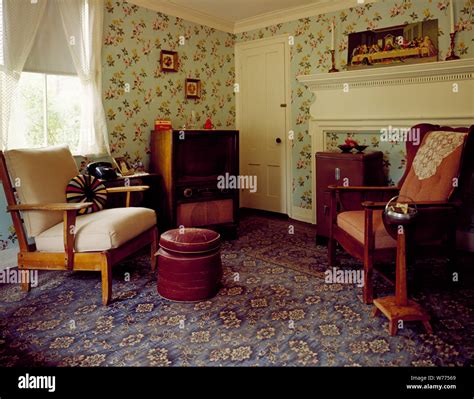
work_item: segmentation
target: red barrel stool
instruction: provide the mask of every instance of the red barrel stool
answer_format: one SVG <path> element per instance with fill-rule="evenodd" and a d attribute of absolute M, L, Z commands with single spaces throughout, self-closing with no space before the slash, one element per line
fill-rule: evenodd
<path fill-rule="evenodd" d="M 158 277 L 157 288 L 159 295 L 166 299 L 175 301 L 194 302 L 205 300 L 215 296 L 219 290 L 222 276 L 222 266 L 220 254 L 221 239 L 219 234 L 211 230 L 195 228 L 185 228 L 166 231 L 160 238 L 158 256 Z"/>

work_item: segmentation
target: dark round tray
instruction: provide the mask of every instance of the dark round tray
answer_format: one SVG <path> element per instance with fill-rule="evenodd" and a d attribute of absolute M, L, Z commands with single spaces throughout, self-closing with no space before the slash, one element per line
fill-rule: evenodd
<path fill-rule="evenodd" d="M 412 224 L 415 222 L 417 214 L 405 219 L 399 218 L 394 217 L 389 215 L 383 210 L 382 218 L 385 228 L 392 238 L 397 239 L 399 226 L 407 226 Z"/>

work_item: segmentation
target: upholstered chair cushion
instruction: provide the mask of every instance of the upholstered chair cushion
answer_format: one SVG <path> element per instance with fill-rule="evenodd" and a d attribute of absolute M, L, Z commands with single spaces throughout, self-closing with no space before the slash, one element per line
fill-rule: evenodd
<path fill-rule="evenodd" d="M 343 230 L 364 245 L 365 223 L 365 211 L 361 210 L 359 211 L 350 211 L 339 213 L 337 216 L 337 225 Z M 396 242 L 387 232 L 383 223 L 382 216 L 382 211 L 373 211 L 373 227 L 375 239 L 375 249 L 393 248 L 396 247 Z"/>
<path fill-rule="evenodd" d="M 19 202 L 26 204 L 51 203 L 66 203 L 66 187 L 71 179 L 78 174 L 78 169 L 73 157 L 67 146 L 58 146 L 39 149 L 18 149 L 6 151 L 5 156 L 9 173 L 13 184 L 17 191 Z M 35 237 L 62 221 L 63 217 L 62 212 L 36 211 L 24 212 L 23 216 L 27 232 L 30 237 Z"/>
<path fill-rule="evenodd" d="M 145 208 L 116 208 L 103 210 L 99 212 L 78 216 L 76 221 L 75 252 L 95 252 L 104 251 L 119 247 L 147 230 L 155 226 L 156 222 L 156 215 L 153 210 Z M 43 252 L 64 252 L 63 223 L 62 222 L 48 229 L 37 236 L 35 240 L 37 249 Z"/>
<path fill-rule="evenodd" d="M 400 195 L 404 195 L 409 197 L 416 201 L 447 201 L 454 189 L 453 179 L 458 176 L 461 157 L 465 141 L 467 137 L 467 133 L 437 131 L 426 134 L 424 138 L 400 191 Z"/>

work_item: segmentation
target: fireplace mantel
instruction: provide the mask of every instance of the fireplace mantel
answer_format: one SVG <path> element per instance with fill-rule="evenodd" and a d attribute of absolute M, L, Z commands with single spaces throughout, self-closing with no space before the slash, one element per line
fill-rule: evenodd
<path fill-rule="evenodd" d="M 474 74 L 474 58 L 451 61 L 447 61 L 430 63 L 357 70 L 326 74 L 321 73 L 310 75 L 301 75 L 297 76 L 297 80 L 301 83 L 305 84 L 311 91 L 326 90 L 343 89 L 345 84 L 349 84 L 349 88 L 373 87 L 382 86 L 407 85 L 425 83 L 453 81 L 460 81 L 472 79 Z"/>
<path fill-rule="evenodd" d="M 461 60 L 347 71 L 335 73 L 325 73 L 297 76 L 297 80 L 306 86 L 313 95 L 314 101 L 310 109 L 309 131 L 312 145 L 312 176 L 316 176 L 314 153 L 327 149 L 326 132 L 349 132 L 354 133 L 377 132 L 390 126 L 407 128 L 422 122 L 455 126 L 469 126 L 474 124 L 474 58 Z M 313 210 L 311 217 L 311 222 L 316 223 L 316 216 Z M 315 189 L 313 189 L 312 203 L 316 204 Z"/>

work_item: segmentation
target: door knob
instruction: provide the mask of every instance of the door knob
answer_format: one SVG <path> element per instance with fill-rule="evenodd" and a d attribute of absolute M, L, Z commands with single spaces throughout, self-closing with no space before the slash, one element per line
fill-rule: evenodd
<path fill-rule="evenodd" d="M 276 141 L 277 144 L 280 144 L 282 142 L 281 138 L 277 138 Z"/>

